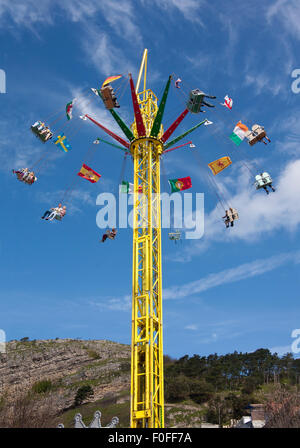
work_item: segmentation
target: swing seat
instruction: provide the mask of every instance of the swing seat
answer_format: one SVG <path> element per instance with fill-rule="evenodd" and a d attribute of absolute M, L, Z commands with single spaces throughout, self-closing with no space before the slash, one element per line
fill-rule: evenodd
<path fill-rule="evenodd" d="M 181 232 L 177 231 L 175 232 L 170 232 L 168 235 L 170 240 L 175 241 L 175 242 L 181 239 Z"/>
<path fill-rule="evenodd" d="M 35 126 L 31 125 L 31 131 L 36 135 L 38 135 L 40 131 L 39 132 L 38 127 L 42 125 L 42 122 L 39 121 L 38 124 L 38 126 Z"/>
<path fill-rule="evenodd" d="M 24 181 L 23 180 L 23 175 L 21 174 L 15 174 L 17 175 L 17 179 L 22 182 L 26 182 Z"/>
<path fill-rule="evenodd" d="M 31 185 L 35 182 L 35 178 L 34 180 L 27 180 L 23 179 L 23 174 L 17 174 L 17 178 L 19 181 L 29 185 Z"/>
<path fill-rule="evenodd" d="M 43 134 L 39 134 L 37 135 L 40 139 L 41 141 L 45 143 L 46 142 L 52 138 L 53 134 L 50 130 L 49 128 L 48 131 L 48 132 Z"/>
<path fill-rule="evenodd" d="M 201 106 L 203 101 L 204 95 L 204 93 L 198 89 L 193 89 L 195 90 L 190 91 L 189 95 L 189 99 L 186 105 L 189 111 L 196 114 L 200 112 L 201 110 Z"/>
<path fill-rule="evenodd" d="M 266 172 L 265 172 L 260 175 L 255 176 L 255 185 L 257 190 L 266 186 L 267 186 L 271 185 L 273 181 L 272 180 L 271 176 Z"/>
<path fill-rule="evenodd" d="M 252 131 L 249 131 L 246 136 L 247 137 L 249 141 L 248 142 L 250 146 L 252 146 L 266 137 L 266 132 L 262 126 L 256 124 L 252 126 Z"/>
<path fill-rule="evenodd" d="M 44 143 L 52 138 L 53 134 L 48 127 L 44 126 L 41 130 L 38 130 L 37 127 L 30 126 L 32 131 L 35 135 L 37 137 Z M 46 133 L 40 134 L 46 129 L 49 131 Z"/>
<path fill-rule="evenodd" d="M 109 109 L 113 109 L 115 106 L 115 101 L 113 97 L 114 93 L 112 87 L 109 85 L 108 85 L 100 89 L 102 99 L 106 108 Z"/>
<path fill-rule="evenodd" d="M 61 221 L 62 220 L 62 216 L 60 215 L 56 215 L 55 218 L 56 220 Z"/>
<path fill-rule="evenodd" d="M 32 180 L 24 180 L 23 182 L 29 185 L 31 185 L 35 182 L 36 178 Z"/>

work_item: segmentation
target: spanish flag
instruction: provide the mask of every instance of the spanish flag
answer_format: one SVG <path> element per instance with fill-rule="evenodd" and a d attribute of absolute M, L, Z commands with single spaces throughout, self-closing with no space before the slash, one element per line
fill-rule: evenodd
<path fill-rule="evenodd" d="M 174 192 L 185 190 L 191 188 L 192 186 L 191 178 L 189 177 L 184 177 L 186 178 L 170 179 L 168 181 L 170 185 L 172 194 Z"/>
<path fill-rule="evenodd" d="M 81 169 L 78 175 L 83 178 L 86 179 L 92 183 L 94 183 L 98 182 L 101 176 L 101 175 L 89 167 L 87 165 L 83 164 Z"/>
<path fill-rule="evenodd" d="M 208 164 L 209 167 L 212 171 L 215 176 L 217 174 L 232 164 L 232 162 L 229 156 L 226 156 L 219 159 Z"/>

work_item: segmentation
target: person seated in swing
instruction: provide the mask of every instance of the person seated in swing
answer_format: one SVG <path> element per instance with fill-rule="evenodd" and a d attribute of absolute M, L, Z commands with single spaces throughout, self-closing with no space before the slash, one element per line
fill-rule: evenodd
<path fill-rule="evenodd" d="M 24 177 L 23 175 L 23 181 L 28 184 L 31 185 L 37 180 L 37 178 L 34 173 L 33 171 L 27 174 L 25 178 Z"/>
<path fill-rule="evenodd" d="M 23 181 L 29 183 L 33 183 L 35 178 L 35 175 L 33 171 L 31 171 L 27 170 L 24 174 L 22 178 Z"/>
<path fill-rule="evenodd" d="M 66 206 L 61 207 L 61 203 L 58 207 L 53 209 L 51 213 L 46 220 L 48 220 L 52 221 L 53 219 L 62 220 L 66 213 Z"/>
<path fill-rule="evenodd" d="M 106 108 L 109 109 L 115 108 L 113 107 L 119 108 L 120 106 L 118 102 L 114 91 L 110 84 L 108 84 L 101 88 L 101 95 Z"/>
<path fill-rule="evenodd" d="M 40 121 L 36 121 L 32 126 L 31 124 L 31 129 L 34 133 L 38 134 L 44 129 L 45 125 L 46 124 Z"/>
<path fill-rule="evenodd" d="M 54 219 L 55 216 L 59 214 L 60 216 L 63 211 L 63 208 L 61 202 L 60 204 L 59 202 L 58 207 L 52 208 L 50 210 L 46 210 L 44 214 L 41 218 L 42 219 L 44 219 L 49 220 L 50 216 L 53 218 L 51 220 Z"/>
<path fill-rule="evenodd" d="M 37 179 L 37 178 L 32 170 L 31 172 L 28 168 L 23 168 L 19 170 L 12 170 L 13 173 L 17 175 L 18 180 L 22 181 L 30 185 L 34 183 Z"/>
<path fill-rule="evenodd" d="M 231 210 L 231 207 L 230 209 L 225 211 L 225 216 L 222 217 L 223 220 L 224 218 L 224 222 L 226 226 L 226 228 L 229 228 L 229 225 L 233 226 L 233 218 Z"/>
<path fill-rule="evenodd" d="M 43 139 L 41 140 L 47 141 L 52 138 L 53 134 L 50 130 L 47 126 L 43 128 L 42 131 L 39 132 L 39 136 Z"/>
<path fill-rule="evenodd" d="M 52 138 L 53 134 L 50 130 L 48 126 L 45 126 L 45 123 L 41 122 L 42 121 L 37 121 L 31 126 L 31 130 L 43 141 L 45 142 Z"/>
<path fill-rule="evenodd" d="M 263 189 L 265 190 L 266 194 L 269 194 L 268 187 L 274 192 L 276 191 L 272 184 L 272 179 L 268 172 L 264 172 L 260 174 L 255 176 L 256 182 L 255 181 L 256 189 L 264 188 Z"/>
<path fill-rule="evenodd" d="M 239 219 L 238 211 L 234 208 L 231 207 L 230 209 L 232 216 L 233 222 L 232 220 L 231 226 L 235 225 L 234 224 L 234 220 L 235 221 Z"/>
<path fill-rule="evenodd" d="M 114 228 L 112 228 L 112 230 L 107 229 L 106 233 L 103 234 L 101 242 L 105 242 L 107 238 L 112 239 L 110 240 L 114 240 L 116 236 L 117 232 L 118 231 Z"/>
<path fill-rule="evenodd" d="M 37 129 L 37 130 L 41 127 L 42 123 L 41 121 L 36 121 L 31 127 L 31 129 Z"/>
<path fill-rule="evenodd" d="M 195 89 L 189 92 L 189 99 L 187 103 L 187 108 L 188 108 L 190 112 L 194 113 L 205 112 L 205 110 L 201 110 L 201 107 L 204 105 L 211 108 L 215 107 L 216 106 L 211 104 L 206 101 L 206 98 L 212 99 L 216 99 L 216 96 L 214 96 L 208 95 L 199 89 Z"/>
<path fill-rule="evenodd" d="M 266 145 L 268 144 L 265 140 L 265 138 L 268 142 L 272 142 L 271 141 L 267 135 L 265 130 L 263 126 L 256 124 L 252 126 L 251 131 L 249 130 L 246 135 L 249 145 L 251 146 L 257 143 L 258 142 L 262 142 Z"/>
<path fill-rule="evenodd" d="M 22 168 L 18 170 L 12 170 L 13 174 L 16 174 L 18 179 L 22 181 L 24 177 L 25 176 L 29 173 L 29 169 L 27 168 Z"/>

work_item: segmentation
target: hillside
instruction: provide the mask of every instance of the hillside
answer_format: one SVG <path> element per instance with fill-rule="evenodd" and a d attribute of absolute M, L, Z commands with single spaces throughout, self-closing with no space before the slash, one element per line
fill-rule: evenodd
<path fill-rule="evenodd" d="M 0 427 L 54 427 L 61 422 L 67 427 L 72 427 L 75 414 L 80 412 L 85 423 L 89 424 L 96 410 L 102 411 L 102 424 L 106 425 L 114 415 L 120 418 L 119 427 L 129 427 L 130 393 L 130 346 L 105 340 L 81 340 L 63 339 L 30 341 L 25 338 L 20 341 L 12 341 L 7 344 L 7 354 L 0 354 Z M 247 405 L 252 402 L 264 402 L 275 386 L 280 382 L 294 386 L 300 374 L 300 365 L 298 360 L 294 360 L 288 355 L 282 358 L 270 354 L 269 350 L 261 349 L 249 354 L 240 354 L 236 353 L 223 356 L 211 355 L 209 357 L 185 356 L 175 361 L 165 355 L 165 405 L 166 427 L 200 427 L 202 422 L 218 423 L 228 425 L 231 419 L 238 419 L 243 415 L 247 415 Z M 78 392 L 83 386 L 91 388 L 93 393 L 74 402 Z"/>
<path fill-rule="evenodd" d="M 7 415 L 8 408 L 12 420 L 16 420 L 15 424 L 20 427 L 22 416 L 24 426 L 54 426 L 61 422 L 67 427 L 72 427 L 74 415 L 78 412 L 82 414 L 86 425 L 90 422 L 95 411 L 99 409 L 102 413 L 102 425 L 107 424 L 113 416 L 118 416 L 120 420 L 120 427 L 129 427 L 130 391 L 130 346 L 104 340 L 94 340 L 86 341 L 67 339 L 57 339 L 55 340 L 12 341 L 7 344 L 7 354 L 0 354 L 0 427 L 10 426 Z M 171 418 L 167 418 L 168 425 L 179 423 L 184 426 L 184 420 L 195 423 L 199 423 L 197 417 L 199 410 L 198 406 L 183 406 L 184 419 L 178 405 L 166 405 L 166 410 Z M 77 390 L 84 385 L 90 385 L 95 394 L 80 406 L 73 407 L 74 400 Z"/>

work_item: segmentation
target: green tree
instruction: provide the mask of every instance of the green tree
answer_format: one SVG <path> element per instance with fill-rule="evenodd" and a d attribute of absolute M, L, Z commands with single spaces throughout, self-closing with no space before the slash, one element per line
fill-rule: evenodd
<path fill-rule="evenodd" d="M 74 405 L 77 406 L 81 405 L 85 400 L 93 396 L 94 394 L 94 392 L 91 386 L 89 385 L 82 385 L 77 391 L 74 402 Z"/>
<path fill-rule="evenodd" d="M 189 397 L 190 387 L 189 389 L 188 379 L 182 375 L 178 375 L 180 376 L 166 378 L 165 385 L 165 397 L 167 401 L 175 402 L 184 400 L 188 398 Z"/>

